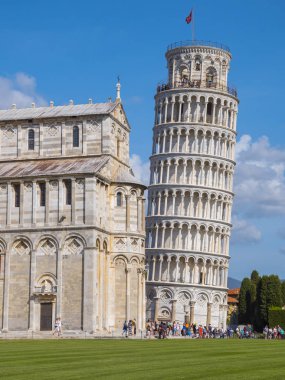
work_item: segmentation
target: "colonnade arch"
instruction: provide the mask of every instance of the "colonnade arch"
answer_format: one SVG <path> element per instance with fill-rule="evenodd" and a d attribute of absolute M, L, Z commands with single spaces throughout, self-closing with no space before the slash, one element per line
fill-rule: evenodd
<path fill-rule="evenodd" d="M 169 254 L 153 254 L 148 257 L 147 262 L 149 266 L 148 277 L 148 281 L 165 283 L 170 282 L 186 284 L 193 284 L 214 286 L 221 287 L 227 287 L 227 282 L 228 264 L 227 260 L 203 257 L 199 257 Z"/>
<path fill-rule="evenodd" d="M 222 157 L 230 160 L 234 160 L 235 137 L 232 133 L 216 130 L 209 128 L 202 128 L 196 129 L 192 127 L 176 127 L 175 128 L 171 127 L 164 127 L 156 130 L 154 138 L 153 154 L 176 153 L 188 153 L 203 154 Z"/>
<path fill-rule="evenodd" d="M 212 191 L 206 191 L 178 189 L 173 189 L 158 191 L 160 190 L 150 189 L 149 193 L 148 216 L 180 216 L 194 218 L 199 218 L 220 220 L 230 224 L 231 220 L 232 196 L 227 194 L 219 193 Z"/>
<path fill-rule="evenodd" d="M 167 221 L 147 226 L 147 247 L 155 249 L 166 249 L 207 252 L 225 255 L 228 255 L 229 247 L 229 242 L 230 232 L 229 227 L 223 228 L 225 227 L 211 225 L 207 225 L 203 223 L 200 224 L 187 222 L 175 221 L 171 222 Z"/>
<path fill-rule="evenodd" d="M 191 94 L 183 93 L 170 95 L 166 94 L 161 95 L 156 99 L 155 116 L 155 125 L 170 123 L 188 122 L 213 124 L 225 127 L 236 131 L 237 106 L 237 102 L 229 97 L 225 98 L 221 98 L 220 96 L 213 95 L 209 96 L 197 94 L 193 95 L 193 91 Z M 210 103 L 211 107 L 207 107 Z"/>
<path fill-rule="evenodd" d="M 181 157 L 171 158 L 158 160 L 152 159 L 151 166 L 151 177 L 150 184 L 157 184 L 166 183 L 173 184 L 187 184 L 217 188 L 229 191 L 232 191 L 233 171 L 234 165 L 214 160 L 193 159 Z"/>

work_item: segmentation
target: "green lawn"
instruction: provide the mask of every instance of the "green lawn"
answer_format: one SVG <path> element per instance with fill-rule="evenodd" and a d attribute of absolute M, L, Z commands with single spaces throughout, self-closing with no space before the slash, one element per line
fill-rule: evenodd
<path fill-rule="evenodd" d="M 145 341 L 133 340 L 39 340 L 29 341 L 25 340 L 19 341 L 4 340 L 0 341 L 0 379 L 26 379 L 33 380 L 58 379 L 62 380 L 71 379 L 205 379 L 285 379 L 285 341 L 243 340 L 182 340 L 149 340 Z"/>

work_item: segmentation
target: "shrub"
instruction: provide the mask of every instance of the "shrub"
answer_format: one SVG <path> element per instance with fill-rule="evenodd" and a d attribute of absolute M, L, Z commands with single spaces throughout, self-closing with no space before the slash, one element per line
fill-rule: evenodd
<path fill-rule="evenodd" d="M 280 325 L 284 330 L 285 328 L 285 310 L 279 307 L 271 307 L 268 312 L 269 327 L 273 328 L 275 326 Z"/>

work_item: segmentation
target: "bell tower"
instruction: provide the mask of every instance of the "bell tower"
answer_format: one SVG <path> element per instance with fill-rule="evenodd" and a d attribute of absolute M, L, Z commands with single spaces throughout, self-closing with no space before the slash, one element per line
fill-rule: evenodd
<path fill-rule="evenodd" d="M 148 195 L 147 238 L 146 254 L 149 267 L 147 283 L 147 319 L 171 321 L 176 320 L 194 322 L 204 325 L 211 323 L 214 327 L 225 328 L 227 313 L 227 283 L 229 260 L 229 243 L 231 227 L 231 213 L 233 197 L 232 189 L 234 166 L 234 154 L 236 139 L 236 124 L 238 105 L 237 91 L 228 86 L 228 75 L 231 56 L 230 50 L 225 46 L 215 43 L 199 41 L 185 41 L 170 45 L 167 49 L 166 56 L 168 71 L 168 81 L 159 83 L 155 97 L 155 120 L 153 132 L 153 149 L 151 159 L 151 175 Z"/>

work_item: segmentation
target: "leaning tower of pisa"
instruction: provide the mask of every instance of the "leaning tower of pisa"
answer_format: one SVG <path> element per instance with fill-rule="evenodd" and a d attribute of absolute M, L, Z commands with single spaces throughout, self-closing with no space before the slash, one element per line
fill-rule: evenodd
<path fill-rule="evenodd" d="M 169 45 L 166 54 L 168 73 L 168 80 L 158 85 L 155 97 L 155 121 L 153 131 L 153 149 L 151 159 L 151 173 L 148 197 L 147 236 L 147 247 L 146 251 L 148 268 L 147 289 L 147 319 L 162 321 L 180 321 L 225 328 L 227 313 L 227 282 L 229 262 L 229 243 L 231 227 L 232 192 L 238 99 L 236 91 L 228 86 L 228 76 L 231 54 L 227 47 L 219 44 L 201 41 L 186 41 Z"/>

